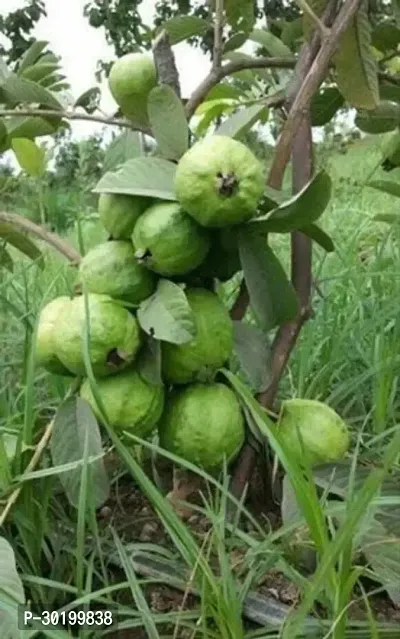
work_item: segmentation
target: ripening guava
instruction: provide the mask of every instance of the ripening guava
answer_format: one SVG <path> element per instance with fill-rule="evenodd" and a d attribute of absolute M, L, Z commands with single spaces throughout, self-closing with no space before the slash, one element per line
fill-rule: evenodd
<path fill-rule="evenodd" d="M 135 223 L 144 210 L 149 207 L 152 201 L 150 198 L 145 197 L 120 194 L 115 194 L 101 193 L 98 202 L 98 211 L 100 220 L 112 239 L 130 239 Z"/>
<path fill-rule="evenodd" d="M 167 400 L 165 409 L 159 424 L 159 434 L 161 447 L 210 472 L 221 469 L 225 459 L 227 463 L 233 459 L 239 451 L 244 441 L 244 420 L 239 403 L 233 391 L 224 384 L 216 383 L 208 385 L 196 383 L 176 392 Z"/>
<path fill-rule="evenodd" d="M 98 380 L 97 385 L 99 395 L 110 425 L 117 430 L 126 430 L 139 437 L 147 437 L 156 426 L 161 416 L 164 405 L 164 387 L 159 385 L 152 385 L 142 378 L 138 372 L 129 369 L 115 376 Z M 89 380 L 85 380 L 80 391 L 81 397 L 90 403 L 97 418 L 101 421 L 102 417 L 90 387 Z"/>
<path fill-rule="evenodd" d="M 183 275 L 195 269 L 204 259 L 210 247 L 208 232 L 203 229 L 174 202 L 162 202 L 151 207 L 142 214 L 135 225 L 132 238 L 138 259 L 148 268 L 163 276 Z"/>
<path fill-rule="evenodd" d="M 208 380 L 222 367 L 231 356 L 233 348 L 233 324 L 228 312 L 224 305 L 217 295 L 210 291 L 198 287 L 185 291 L 188 302 L 193 314 L 196 330 L 196 336 L 189 342 L 178 345 L 166 342 L 162 342 L 162 370 L 164 379 L 168 382 L 175 384 L 185 384 L 191 382 Z"/>
<path fill-rule="evenodd" d="M 89 251 L 81 261 L 79 267 L 79 281 L 86 284 L 87 290 L 92 293 L 106 294 L 113 298 L 134 304 L 138 304 L 154 292 L 157 280 L 156 276 L 138 262 L 131 242 L 119 240 L 102 243 Z"/>
<path fill-rule="evenodd" d="M 211 236 L 211 247 L 205 259 L 195 272 L 203 277 L 211 277 L 219 279 L 221 281 L 226 281 L 233 277 L 234 274 L 241 270 L 241 266 L 239 254 L 237 238 L 233 228 L 228 228 L 219 229 L 213 232 Z"/>
<path fill-rule="evenodd" d="M 185 153 L 178 164 L 175 177 L 175 189 L 177 198 L 183 208 L 200 224 L 207 227 L 223 227 L 237 224 L 247 221 L 256 214 L 257 207 L 264 191 L 265 179 L 263 167 L 257 158 L 244 144 L 226 136 L 213 135 L 198 142 Z"/>
<path fill-rule="evenodd" d="M 56 335 L 60 321 L 62 321 L 62 317 L 67 313 L 67 309 L 70 302 L 70 298 L 66 296 L 60 296 L 49 303 L 43 308 L 40 314 L 39 319 L 36 338 L 36 355 L 37 363 L 53 374 L 66 375 L 71 375 L 70 371 L 62 364 L 59 358 L 56 343 Z"/>
<path fill-rule="evenodd" d="M 107 295 L 91 293 L 87 295 L 89 311 L 89 321 L 86 317 L 85 306 L 85 299 L 83 295 L 75 298 L 70 301 L 58 323 L 55 340 L 57 353 L 62 363 L 75 375 L 85 375 L 84 354 L 86 324 L 88 325 L 90 337 L 89 355 L 94 375 L 98 378 L 113 374 L 127 367 L 134 359 L 139 349 L 141 340 L 139 326 L 135 317 L 125 308 Z"/>
<path fill-rule="evenodd" d="M 155 65 L 152 59 L 149 55 L 140 53 L 129 53 L 118 59 L 112 66 L 108 78 L 109 87 L 112 95 L 126 117 L 132 119 L 139 124 L 145 125 L 148 123 L 147 108 L 147 100 L 149 92 L 157 85 L 157 74 Z"/>
<path fill-rule="evenodd" d="M 313 465 L 337 461 L 343 457 L 349 448 L 350 440 L 347 425 L 335 411 L 324 403 L 314 400 L 294 398 L 283 402 L 278 424 L 278 433 L 281 440 L 300 461 L 307 458 L 309 464 Z"/>

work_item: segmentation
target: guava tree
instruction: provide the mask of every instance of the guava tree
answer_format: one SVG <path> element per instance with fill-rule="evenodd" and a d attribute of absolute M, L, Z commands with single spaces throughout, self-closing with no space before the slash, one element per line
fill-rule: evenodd
<path fill-rule="evenodd" d="M 236 296 L 231 308 L 239 372 L 245 376 L 261 407 L 272 409 L 280 380 L 304 323 L 311 317 L 312 242 L 332 252 L 334 243 L 317 223 L 330 199 L 331 181 L 325 171 L 314 173 L 312 127 L 327 124 L 339 110 L 356 108 L 356 125 L 368 133 L 391 133 L 382 161 L 387 170 L 399 165 L 400 80 L 393 67 L 400 35 L 398 5 L 373 7 L 359 0 L 310 4 L 303 0 L 271 28 L 256 28 L 257 8 L 252 0 L 218 0 L 203 13 L 191 12 L 189 2 L 184 10 L 153 29 L 146 28 L 142 41 L 134 27 L 132 49 L 152 43 L 153 60 L 142 58 L 135 82 L 142 82 L 140 90 L 129 94 L 129 64 L 124 56 L 111 68 L 109 85 L 119 106 L 119 114 L 110 118 L 98 113 L 98 88 L 90 88 L 75 100 L 71 98 L 57 58 L 47 50 L 46 42 L 36 42 L 10 67 L 0 60 L 0 151 L 13 150 L 23 170 L 39 179 L 46 167 L 45 151 L 35 140 L 53 134 L 78 119 L 98 121 L 123 130 L 110 145 L 104 163 L 104 174 L 94 191 L 100 194 L 99 216 L 108 222 L 109 197 L 118 196 L 125 225 L 123 196 L 134 197 L 140 218 L 133 232 L 136 264 L 129 263 L 130 282 L 140 280 L 141 298 L 126 285 L 113 296 L 128 296 L 128 304 L 139 304 L 136 323 L 118 307 L 112 309 L 124 328 L 115 332 L 116 346 L 106 363 L 118 370 L 126 367 L 138 353 L 137 325 L 146 336 L 146 349 L 141 366 L 145 376 L 159 379 L 166 344 L 179 345 L 195 338 L 193 311 L 179 284 L 214 290 L 217 281 L 231 280 Z M 41 251 L 27 235 L 34 235 L 52 245 L 85 272 L 89 256 L 83 258 L 60 237 L 16 214 L 0 213 L 3 265 L 11 264 L 7 243 L 36 259 Z M 212 68 L 190 96 L 182 96 L 172 45 L 187 39 L 199 38 L 212 31 Z M 266 124 L 272 113 L 278 113 L 282 128 L 263 185 L 256 159 L 238 140 L 259 123 Z M 248 422 L 250 436 L 240 452 L 233 475 L 232 492 L 240 497 L 253 472 L 260 444 L 266 444 L 250 412 Z M 194 222 L 186 220 L 184 236 L 177 233 L 178 200 L 201 227 L 223 227 L 219 211 L 229 212 L 226 224 L 234 229 L 234 250 L 219 244 L 212 254 L 205 230 L 193 229 Z M 78 353 L 65 352 L 62 341 L 55 348 L 62 356 L 61 364 L 75 375 L 83 375 L 89 366 L 92 373 L 102 375 L 103 367 L 90 360 L 90 337 L 86 359 L 78 364 L 81 334 L 68 320 L 64 327 Z M 291 272 L 289 278 L 267 240 L 274 233 L 286 234 L 291 247 Z M 101 298 L 92 301 L 95 314 L 104 315 L 103 279 L 115 284 L 113 277 L 96 271 L 92 291 Z M 202 264 L 208 251 L 214 256 L 207 269 L 185 280 L 182 262 L 196 260 Z M 107 229 L 112 240 L 129 237 L 134 227 L 121 230 L 119 213 Z M 118 246 L 111 257 L 108 249 L 92 261 L 96 265 L 123 258 L 125 248 Z M 244 402 L 249 401 L 248 389 L 228 370 L 224 372 Z M 64 313 L 82 317 L 90 308 L 80 298 Z M 226 173 L 217 167 L 223 155 L 236 162 L 235 171 Z M 282 190 L 285 170 L 292 163 L 292 194 Z M 260 55 L 247 55 L 240 50 L 247 40 L 260 46 Z M 227 275 L 216 268 L 224 251 L 224 263 L 232 258 L 234 265 Z M 101 330 L 97 336 L 100 355 L 109 343 Z M 95 11 L 103 12 L 103 3 L 95 2 L 88 8 L 92 23 Z M 199 188 L 204 165 L 208 168 L 209 187 Z M 376 186 L 398 194 L 398 185 L 390 182 Z M 59 322 L 59 314 L 45 322 L 51 326 Z M 164 279 L 142 274 L 146 268 Z M 243 321 L 248 309 L 254 324 Z M 75 292 L 81 293 L 86 284 L 80 281 Z M 53 351 L 44 353 L 53 366 Z M 168 240 L 160 243 L 160 227 Z M 268 23 L 268 2 L 262 8 Z M 127 43 L 115 49 L 125 52 Z M 148 208 L 149 198 L 156 203 Z M 213 190 L 217 183 L 218 198 Z"/>

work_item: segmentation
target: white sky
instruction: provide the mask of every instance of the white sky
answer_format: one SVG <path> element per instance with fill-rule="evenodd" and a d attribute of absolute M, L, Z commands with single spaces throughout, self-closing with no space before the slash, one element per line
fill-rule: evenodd
<path fill-rule="evenodd" d="M 107 44 L 103 29 L 95 29 L 90 26 L 87 19 L 83 15 L 83 10 L 86 0 L 45 0 L 47 17 L 41 19 L 33 33 L 35 38 L 49 41 L 52 50 L 61 57 L 61 61 L 64 72 L 71 86 L 74 97 L 78 98 L 81 93 L 96 84 L 95 73 L 97 61 L 101 59 L 113 59 L 113 48 Z M 183 42 L 174 47 L 177 65 L 180 73 L 183 96 L 187 96 L 207 73 L 210 64 L 206 57 L 197 49 L 191 47 Z M 87 135 L 102 127 L 98 125 L 84 122 L 72 122 L 73 132 L 78 136 Z M 107 112 L 112 112 L 116 106 L 107 88 L 107 84 L 103 82 L 101 108 Z M 155 4 L 154 0 L 143 0 L 140 11 L 144 20 L 150 24 Z M 24 0 L 0 0 L 0 9 L 3 14 L 24 6 Z"/>

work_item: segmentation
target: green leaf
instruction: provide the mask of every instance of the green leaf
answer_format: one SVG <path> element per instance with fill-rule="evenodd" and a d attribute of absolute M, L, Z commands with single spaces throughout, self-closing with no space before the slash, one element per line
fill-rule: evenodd
<path fill-rule="evenodd" d="M 0 88 L 6 79 L 10 74 L 11 73 L 2 56 L 0 56 Z"/>
<path fill-rule="evenodd" d="M 154 157 L 139 157 L 127 161 L 115 172 L 108 172 L 102 177 L 93 192 L 118 193 L 132 195 L 138 195 L 174 201 L 176 200 L 174 189 L 174 178 L 176 170 L 176 165 L 163 159 Z"/>
<path fill-rule="evenodd" d="M 248 107 L 240 108 L 230 117 L 219 126 L 215 132 L 216 135 L 228 136 L 234 138 L 239 138 L 247 133 L 257 121 L 261 118 L 267 117 L 268 111 L 263 104 L 258 103 Z"/>
<path fill-rule="evenodd" d="M 92 87 L 84 92 L 75 102 L 74 107 L 82 107 L 87 113 L 92 114 L 98 109 L 101 97 L 101 93 L 99 87 Z"/>
<path fill-rule="evenodd" d="M 376 62 L 371 49 L 371 27 L 368 16 L 368 6 L 366 0 L 364 0 L 351 24 L 342 37 L 339 49 L 334 58 L 336 68 L 338 88 L 344 97 L 353 107 L 361 109 L 375 109 L 379 101 L 379 89 Z"/>
<path fill-rule="evenodd" d="M 0 636 L 5 639 L 16 639 L 20 637 L 21 633 L 18 629 L 19 614 L 17 606 L 25 604 L 25 596 L 22 582 L 18 574 L 16 564 L 13 548 L 4 537 L 0 537 Z"/>
<path fill-rule="evenodd" d="M 309 13 L 303 12 L 302 21 L 302 28 L 305 38 L 309 41 L 311 37 L 315 30 L 315 24 Z M 328 3 L 328 0 L 308 0 L 308 4 L 317 17 L 321 18 L 323 14 Z"/>
<path fill-rule="evenodd" d="M 253 0 L 225 0 L 224 3 L 225 14 L 228 23 L 232 28 L 234 32 L 241 31 L 248 33 L 252 30 L 256 19 L 255 12 L 255 5 Z"/>
<path fill-rule="evenodd" d="M 170 43 L 173 45 L 193 36 L 198 36 L 204 34 L 211 26 L 209 22 L 201 18 L 194 16 L 179 16 L 172 18 L 163 24 L 163 28 L 168 32 Z"/>
<path fill-rule="evenodd" d="M 162 385 L 163 383 L 161 372 L 161 364 L 162 360 L 161 349 L 161 342 L 149 336 L 141 350 L 136 366 L 139 373 L 145 380 L 154 385 Z"/>
<path fill-rule="evenodd" d="M 0 120 L 0 149 L 3 148 L 3 147 L 6 142 L 8 133 L 7 130 L 6 126 L 3 120 L 1 118 Z"/>
<path fill-rule="evenodd" d="M 310 105 L 312 126 L 324 126 L 335 116 L 337 112 L 344 104 L 344 99 L 343 97 L 336 87 L 328 87 L 321 90 L 321 91 L 314 95 Z"/>
<path fill-rule="evenodd" d="M 229 38 L 225 43 L 223 47 L 223 52 L 233 51 L 241 47 L 246 42 L 248 38 L 248 34 L 242 31 L 236 33 Z"/>
<path fill-rule="evenodd" d="M 400 183 L 398 182 L 382 180 L 376 180 L 367 183 L 367 187 L 368 186 L 383 192 L 400 198 Z"/>
<path fill-rule="evenodd" d="M 44 79 L 50 76 L 60 68 L 58 63 L 43 63 L 41 62 L 27 68 L 20 76 L 21 78 L 32 81 L 36 83 L 41 84 Z"/>
<path fill-rule="evenodd" d="M 383 53 L 385 53 L 396 50 L 400 42 L 400 29 L 395 24 L 385 21 L 377 25 L 372 32 L 372 45 L 377 49 Z"/>
<path fill-rule="evenodd" d="M 367 531 L 362 538 L 361 549 L 372 569 L 378 581 L 384 586 L 393 602 L 396 606 L 400 606 L 400 539 L 388 531 L 383 524 L 373 519 Z"/>
<path fill-rule="evenodd" d="M 271 80 L 270 70 L 263 68 L 258 68 L 254 69 L 249 69 L 236 72 L 230 76 L 233 78 L 237 78 L 242 81 L 249 83 L 253 85 L 254 81 L 257 76 L 265 81 L 269 84 Z M 233 62 L 240 61 L 249 61 L 253 57 L 241 51 L 232 51 L 224 54 L 223 59 L 229 60 Z"/>
<path fill-rule="evenodd" d="M 0 245 L 0 265 L 1 267 L 6 269 L 11 272 L 13 272 L 14 266 L 13 260 L 12 259 L 9 253 L 3 245 Z"/>
<path fill-rule="evenodd" d="M 372 134 L 376 134 L 388 132 L 396 129 L 400 122 L 400 104 L 395 103 L 388 101 L 381 101 L 378 105 L 376 109 L 367 111 L 368 110 L 360 110 L 355 119 L 355 123 L 358 128 L 364 132 Z"/>
<path fill-rule="evenodd" d="M 400 86 L 386 82 L 380 85 L 380 96 L 381 100 L 387 100 L 391 102 L 395 102 L 400 103 Z"/>
<path fill-rule="evenodd" d="M 34 141 L 22 138 L 14 138 L 11 143 L 11 145 L 20 166 L 24 170 L 32 177 L 38 177 L 42 176 L 46 167 L 45 152 L 45 148 L 37 146 Z"/>
<path fill-rule="evenodd" d="M 236 101 L 240 100 L 243 96 L 243 92 L 236 87 L 232 85 L 223 83 L 218 84 L 210 90 L 202 104 L 203 106 L 207 101 L 220 100 L 231 100 Z"/>
<path fill-rule="evenodd" d="M 23 138 L 32 139 L 43 136 L 52 135 L 56 130 L 61 120 L 57 118 L 47 119 L 37 117 L 33 117 L 15 116 L 17 117 L 6 118 L 5 122 L 7 129 L 9 141 L 13 138 Z"/>
<path fill-rule="evenodd" d="M 240 258 L 250 298 L 250 303 L 261 326 L 267 331 L 295 318 L 297 311 L 297 300 L 295 292 L 280 262 L 268 245 L 265 238 L 244 227 L 239 236 L 239 248 Z"/>
<path fill-rule="evenodd" d="M 179 286 L 168 280 L 160 280 L 155 293 L 140 304 L 137 314 L 140 325 L 145 332 L 156 339 L 176 344 L 182 344 L 190 341 L 196 336 L 196 328 L 192 311 L 190 307 L 183 289 Z"/>
<path fill-rule="evenodd" d="M 235 353 L 240 364 L 241 368 L 246 375 L 252 388 L 256 393 L 262 392 L 268 387 L 271 380 L 271 351 L 267 336 L 257 327 L 246 323 L 242 321 L 234 321 L 234 345 Z"/>
<path fill-rule="evenodd" d="M 148 96 L 147 107 L 150 124 L 161 154 L 167 159 L 174 160 L 179 160 L 188 148 L 189 140 L 189 131 L 183 105 L 181 101 L 172 88 L 166 85 L 161 85 L 152 89 Z"/>
<path fill-rule="evenodd" d="M 293 54 L 290 48 L 285 44 L 276 36 L 268 30 L 260 29 L 255 29 L 249 34 L 249 39 L 259 44 L 268 51 L 268 55 L 276 57 L 283 57 L 288 56 L 292 57 Z"/>
<path fill-rule="evenodd" d="M 301 228 L 301 232 L 309 237 L 318 244 L 324 249 L 328 252 L 333 252 L 335 249 L 334 244 L 330 236 L 317 225 L 315 224 L 311 224 Z"/>
<path fill-rule="evenodd" d="M 12 103 L 33 104 L 38 104 L 42 106 L 57 110 L 62 110 L 63 106 L 48 89 L 45 88 L 34 82 L 22 78 L 13 73 L 11 73 L 6 79 L 1 87 L 9 99 Z"/>
<path fill-rule="evenodd" d="M 209 100 L 201 104 L 196 111 L 196 117 L 201 118 L 196 126 L 195 131 L 197 136 L 203 135 L 212 122 L 223 114 L 229 114 L 234 110 L 238 103 L 234 100 L 223 98 L 219 98 L 221 99 Z"/>
<path fill-rule="evenodd" d="M 29 67 L 35 64 L 40 57 L 45 48 L 47 47 L 48 43 L 47 41 L 35 41 L 25 52 L 21 57 L 17 64 L 18 72 L 19 74 Z"/>
<path fill-rule="evenodd" d="M 258 231 L 263 233 L 276 232 L 288 232 L 299 230 L 317 220 L 325 210 L 329 202 L 331 195 L 331 180 L 328 174 L 323 169 L 299 192 L 287 201 L 280 205 L 278 208 L 263 216 L 255 218 L 246 225 L 252 227 Z"/>
<path fill-rule="evenodd" d="M 44 268 L 43 257 L 41 252 L 33 242 L 28 238 L 26 234 L 13 227 L 11 223 L 0 221 L 0 237 L 4 239 L 9 244 L 13 246 L 32 260 L 36 261 L 41 268 Z"/>
<path fill-rule="evenodd" d="M 398 224 L 400 221 L 400 215 L 395 213 L 382 213 L 374 216 L 372 219 L 376 221 L 383 222 L 390 224 Z"/>
<path fill-rule="evenodd" d="M 116 170 L 119 166 L 123 164 L 128 160 L 143 155 L 143 149 L 141 139 L 141 134 L 130 130 L 126 130 L 111 141 L 105 152 L 103 164 L 103 169 L 104 173 Z"/>
<path fill-rule="evenodd" d="M 54 466 L 61 466 L 68 463 L 84 459 L 85 440 L 87 439 L 88 453 L 89 457 L 97 457 L 97 459 L 88 462 L 91 479 L 91 498 L 97 509 L 108 499 L 110 489 L 108 477 L 104 465 L 103 459 L 98 457 L 104 453 L 99 428 L 89 404 L 85 401 L 78 397 L 72 397 L 64 402 L 58 410 L 54 419 L 54 423 L 50 446 L 51 455 Z M 59 479 L 71 504 L 76 507 L 78 506 L 82 473 L 82 468 L 78 466 L 73 470 L 59 474 Z"/>

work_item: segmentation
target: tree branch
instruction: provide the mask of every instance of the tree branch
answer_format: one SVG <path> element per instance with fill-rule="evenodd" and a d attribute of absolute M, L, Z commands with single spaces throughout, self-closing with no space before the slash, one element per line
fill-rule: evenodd
<path fill-rule="evenodd" d="M 24 108 L 22 109 L 0 109 L 0 118 L 5 117 L 14 117 L 18 116 L 33 117 L 40 117 L 44 118 L 49 117 L 53 117 L 62 118 L 70 120 L 76 120 L 96 122 L 106 125 L 118 126 L 119 127 L 126 128 L 148 134 L 149 130 L 125 119 L 115 118 L 106 116 L 100 116 L 72 111 L 65 111 L 45 109 L 32 109 Z"/>
<path fill-rule="evenodd" d="M 75 249 L 56 234 L 48 231 L 30 220 L 14 213 L 0 212 L 0 222 L 4 222 L 20 229 L 26 232 L 34 235 L 53 247 L 67 258 L 71 262 L 76 265 L 81 261 L 81 256 Z"/>
<path fill-rule="evenodd" d="M 215 10 L 214 29 L 214 42 L 213 51 L 212 68 L 215 70 L 219 70 L 221 66 L 222 56 L 222 37 L 223 33 L 224 11 L 224 0 L 216 0 Z"/>
<path fill-rule="evenodd" d="M 272 188 L 281 189 L 284 172 L 290 157 L 293 139 L 307 111 L 313 96 L 324 79 L 332 56 L 341 37 L 349 25 L 359 6 L 361 0 L 346 0 L 342 6 L 336 18 L 328 35 L 323 39 L 321 47 L 310 68 L 293 102 L 278 142 L 269 176 L 269 183 Z"/>
<path fill-rule="evenodd" d="M 179 76 L 176 65 L 174 53 L 170 44 L 168 32 L 164 29 L 155 40 L 153 44 L 153 56 L 157 71 L 159 83 L 161 84 L 165 84 L 171 87 L 179 97 L 181 96 Z"/>

